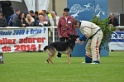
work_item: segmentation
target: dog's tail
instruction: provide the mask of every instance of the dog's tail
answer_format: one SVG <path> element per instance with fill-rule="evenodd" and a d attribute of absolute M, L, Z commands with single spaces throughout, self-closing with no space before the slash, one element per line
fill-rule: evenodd
<path fill-rule="evenodd" d="M 48 46 L 45 46 L 44 49 L 45 52 L 48 48 Z"/>

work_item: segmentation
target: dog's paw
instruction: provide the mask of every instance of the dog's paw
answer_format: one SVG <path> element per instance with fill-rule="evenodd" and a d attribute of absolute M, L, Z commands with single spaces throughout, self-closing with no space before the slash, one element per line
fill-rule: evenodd
<path fill-rule="evenodd" d="M 46 60 L 48 64 L 49 62 L 48 58 L 47 60 Z"/>

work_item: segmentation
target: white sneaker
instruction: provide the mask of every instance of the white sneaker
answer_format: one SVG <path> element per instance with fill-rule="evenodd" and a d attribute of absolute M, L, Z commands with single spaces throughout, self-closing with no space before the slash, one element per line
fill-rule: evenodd
<path fill-rule="evenodd" d="M 101 63 L 92 62 L 94 63 L 90 63 L 93 64 L 99 64 Z"/>
<path fill-rule="evenodd" d="M 83 64 L 87 63 L 85 62 L 85 61 L 81 63 Z"/>

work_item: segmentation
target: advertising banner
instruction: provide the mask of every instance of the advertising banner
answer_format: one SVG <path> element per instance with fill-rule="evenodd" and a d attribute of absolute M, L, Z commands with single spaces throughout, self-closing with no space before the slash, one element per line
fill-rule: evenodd
<path fill-rule="evenodd" d="M 20 27 L 16 28 L 12 27 L 14 28 L 0 28 L 0 52 L 14 52 L 29 51 L 39 51 L 43 50 L 43 49 L 47 44 L 48 46 L 48 28 L 42 27 L 33 27 L 19 28 Z"/>
<path fill-rule="evenodd" d="M 111 35 L 111 40 L 109 44 L 109 49 L 112 50 L 124 50 L 124 32 L 120 31 L 121 32 L 113 32 Z"/>

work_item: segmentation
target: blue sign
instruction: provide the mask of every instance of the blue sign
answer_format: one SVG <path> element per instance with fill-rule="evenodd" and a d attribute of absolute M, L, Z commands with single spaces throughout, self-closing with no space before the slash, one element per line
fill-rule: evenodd
<path fill-rule="evenodd" d="M 99 17 L 104 18 L 108 17 L 108 0 L 67 0 L 67 7 L 70 8 L 70 15 L 76 19 L 80 20 L 84 20 L 91 21 L 89 20 L 93 19 L 94 16 L 98 16 Z M 85 52 L 85 47 L 87 42 L 86 42 L 82 45 L 80 45 L 76 44 L 76 45 L 72 53 L 71 52 L 72 56 L 85 56 L 86 50 Z M 82 35 L 82 34 L 79 29 L 77 29 L 78 35 Z M 100 55 L 102 55 L 101 52 Z M 103 52 L 104 52 L 104 51 L 100 51 Z M 108 53 L 105 53 L 107 54 L 108 54 Z M 107 52 L 109 51 L 106 51 Z"/>
<path fill-rule="evenodd" d="M 94 12 L 96 16 L 103 18 L 107 18 L 108 16 L 108 0 L 93 0 L 95 1 Z"/>
<path fill-rule="evenodd" d="M 68 0 L 68 7 L 70 8 L 70 12 L 71 16 L 75 18 L 75 19 L 82 20 L 91 20 L 89 19 L 93 18 L 94 8 L 94 0 Z"/>

